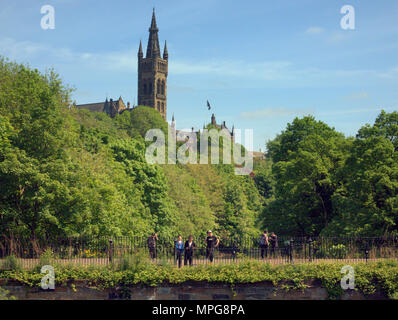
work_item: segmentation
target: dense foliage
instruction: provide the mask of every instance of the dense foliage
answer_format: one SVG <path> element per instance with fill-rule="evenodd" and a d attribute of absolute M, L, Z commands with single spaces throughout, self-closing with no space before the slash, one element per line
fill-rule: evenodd
<path fill-rule="evenodd" d="M 218 167 L 210 165 L 185 166 L 173 165 L 149 165 L 145 159 L 145 148 L 148 143 L 142 139 L 149 128 L 159 128 L 167 132 L 168 125 L 156 110 L 141 106 L 125 112 L 112 119 L 105 114 L 71 108 L 70 90 L 64 87 L 58 76 L 51 71 L 44 75 L 26 66 L 0 60 L 0 235 L 7 238 L 28 237 L 32 239 L 57 236 L 85 236 L 106 235 L 145 236 L 155 231 L 162 237 L 174 237 L 177 233 L 202 235 L 211 227 L 218 234 L 256 234 L 256 218 L 261 209 L 260 197 L 252 180 L 246 177 L 235 176 L 232 165 Z"/>
<path fill-rule="evenodd" d="M 274 286 L 288 290 L 302 290 L 306 288 L 309 280 L 319 280 L 323 287 L 327 289 L 330 298 L 338 298 L 343 292 L 341 285 L 343 263 L 326 263 L 273 265 L 257 261 L 245 261 L 233 264 L 201 265 L 179 269 L 167 264 L 159 265 L 147 263 L 139 259 L 135 259 L 130 263 L 123 262 L 109 267 L 91 266 L 84 267 L 55 265 L 55 276 L 56 286 L 66 285 L 72 280 L 87 280 L 89 284 L 104 288 L 109 287 L 123 286 L 127 287 L 136 284 L 155 286 L 164 283 L 176 284 L 188 281 L 226 283 L 232 286 L 241 283 L 253 283 L 265 281 L 271 282 Z M 355 288 L 366 295 L 375 293 L 377 291 L 384 293 L 391 298 L 396 297 L 398 290 L 398 263 L 394 261 L 387 261 L 383 262 L 359 263 L 353 265 L 355 272 Z M 38 268 L 34 270 L 8 270 L 0 271 L 0 278 L 14 280 L 29 286 L 39 286 L 43 275 Z"/>
<path fill-rule="evenodd" d="M 148 129 L 160 127 L 166 134 L 168 125 L 156 110 L 143 106 L 126 111 L 112 119 L 105 114 L 71 108 L 70 91 L 53 71 L 43 74 L 26 66 L 8 62 L 2 58 L 0 65 L 0 235 L 7 238 L 26 237 L 33 239 L 49 236 L 145 236 L 154 231 L 165 237 L 174 237 L 177 233 L 199 235 L 212 228 L 218 236 L 259 236 L 260 227 L 281 235 L 298 236 L 330 235 L 335 236 L 371 236 L 398 235 L 398 112 L 387 113 L 382 111 L 373 125 L 367 124 L 360 129 L 356 137 L 347 137 L 312 116 L 294 119 L 274 140 L 268 142 L 266 160 L 255 160 L 254 176 L 239 176 L 234 174 L 234 165 L 149 165 L 145 159 L 145 149 L 148 144 L 143 138 Z"/>
<path fill-rule="evenodd" d="M 367 125 L 361 128 L 355 138 L 346 138 L 332 128 L 310 116 L 294 119 L 281 134 L 268 143 L 268 160 L 272 165 L 272 169 L 261 173 L 258 183 L 260 192 L 268 200 L 262 215 L 264 227 L 272 229 L 281 234 L 299 235 L 368 236 L 398 235 L 398 112 L 387 113 L 382 111 L 373 126 Z"/>

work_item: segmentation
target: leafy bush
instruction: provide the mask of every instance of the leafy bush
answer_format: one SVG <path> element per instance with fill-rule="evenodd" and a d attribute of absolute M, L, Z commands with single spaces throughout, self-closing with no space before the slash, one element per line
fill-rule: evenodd
<path fill-rule="evenodd" d="M 128 270 L 134 272 L 134 273 L 142 270 L 146 267 L 149 262 L 149 258 L 144 249 L 137 249 L 134 253 L 129 255 L 129 254 L 124 255 L 118 262 L 115 268 L 119 271 L 126 271 Z"/>
<path fill-rule="evenodd" d="M 316 254 L 316 257 L 321 258 L 341 259 L 343 259 L 347 257 L 348 252 L 347 247 L 343 244 L 340 244 L 336 245 L 332 245 L 331 247 L 325 248 L 320 249 Z"/>
<path fill-rule="evenodd" d="M 0 300 L 15 300 L 17 299 L 13 296 L 9 296 L 9 291 L 4 289 L 0 287 Z"/>
<path fill-rule="evenodd" d="M 52 250 L 48 248 L 40 255 L 39 261 L 39 265 L 36 266 L 35 270 L 38 270 L 40 273 L 41 268 L 46 265 L 53 265 L 55 256 Z"/>
<path fill-rule="evenodd" d="M 6 257 L 0 267 L 0 270 L 13 271 L 18 271 L 22 270 L 22 265 L 19 259 L 13 255 L 11 255 Z"/>
<path fill-rule="evenodd" d="M 87 280 L 91 285 L 101 288 L 139 284 L 154 286 L 164 283 L 176 284 L 191 281 L 227 283 L 233 286 L 239 283 L 253 283 L 267 281 L 271 282 L 274 286 L 283 288 L 287 290 L 302 290 L 306 288 L 308 280 L 319 280 L 328 292 L 331 299 L 338 299 L 343 292 L 340 283 L 342 277 L 341 270 L 345 263 L 324 263 L 273 265 L 257 261 L 248 260 L 232 264 L 201 265 L 179 269 L 168 265 L 158 265 L 148 262 L 141 252 L 137 252 L 129 258 L 116 266 L 111 267 L 55 266 L 56 280 L 56 286 L 63 285 L 72 280 L 81 279 Z M 353 264 L 355 271 L 355 288 L 366 295 L 380 291 L 392 298 L 396 298 L 398 290 L 398 262 L 370 262 Z M 39 271 L 4 271 L 0 272 L 0 278 L 13 279 L 30 286 L 39 286 L 42 276 Z"/>
<path fill-rule="evenodd" d="M 346 257 L 347 253 L 347 249 L 345 245 L 343 244 L 339 244 L 337 245 L 332 245 L 331 248 L 328 249 L 327 256 L 331 258 L 342 259 L 343 259 Z"/>

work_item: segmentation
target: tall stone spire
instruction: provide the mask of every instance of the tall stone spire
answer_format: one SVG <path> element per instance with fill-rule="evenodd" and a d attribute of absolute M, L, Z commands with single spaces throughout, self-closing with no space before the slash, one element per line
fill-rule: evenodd
<path fill-rule="evenodd" d="M 165 39 L 165 43 L 163 57 L 164 60 L 168 60 L 168 53 L 167 46 L 167 42 Z"/>
<path fill-rule="evenodd" d="M 138 58 L 141 59 L 143 58 L 143 54 L 142 45 L 141 39 L 140 42 L 138 54 Z"/>
<path fill-rule="evenodd" d="M 159 31 L 157 27 L 155 13 L 155 9 L 153 9 L 153 13 L 152 18 L 151 25 L 149 29 L 149 33 L 150 33 L 148 41 L 146 56 L 146 58 L 153 58 L 160 57 L 160 49 L 158 35 L 158 31 Z"/>
<path fill-rule="evenodd" d="M 152 29 L 156 29 L 158 32 L 157 28 L 156 19 L 155 12 L 155 8 L 153 8 L 153 13 L 152 18 L 150 31 Z"/>
<path fill-rule="evenodd" d="M 152 19 L 149 30 L 148 44 L 146 50 L 146 57 L 142 57 L 142 46 L 141 41 L 138 53 L 138 105 L 144 105 L 153 108 L 162 114 L 163 119 L 167 120 L 167 86 L 168 64 L 168 59 L 162 59 L 159 43 L 158 32 L 159 30 L 156 21 L 155 10 L 153 10 Z M 166 46 L 164 56 L 168 57 L 167 49 Z"/>

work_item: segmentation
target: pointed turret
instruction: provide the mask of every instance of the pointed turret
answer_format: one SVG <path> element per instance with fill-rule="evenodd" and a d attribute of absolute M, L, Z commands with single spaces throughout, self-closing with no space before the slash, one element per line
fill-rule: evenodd
<path fill-rule="evenodd" d="M 159 31 L 156 24 L 155 9 L 153 9 L 153 14 L 151 23 L 151 27 L 149 29 L 150 34 L 149 36 L 146 55 L 146 58 L 153 58 L 160 57 L 160 49 L 158 35 L 158 31 Z"/>
<path fill-rule="evenodd" d="M 165 43 L 163 57 L 164 60 L 168 60 L 168 52 L 167 47 L 167 43 L 165 40 Z"/>
<path fill-rule="evenodd" d="M 152 17 L 151 26 L 149 30 L 149 31 L 154 30 L 158 31 L 156 22 L 155 9 L 154 7 L 153 9 L 153 13 Z"/>
<path fill-rule="evenodd" d="M 211 124 L 215 126 L 216 126 L 216 119 L 214 114 L 213 112 L 211 119 Z"/>
<path fill-rule="evenodd" d="M 143 54 L 142 45 L 141 39 L 140 42 L 138 54 L 138 58 L 141 59 L 143 58 Z"/>
<path fill-rule="evenodd" d="M 171 125 L 172 134 L 175 135 L 176 131 L 176 130 L 175 126 L 176 128 L 175 122 L 174 115 L 173 113 Z"/>

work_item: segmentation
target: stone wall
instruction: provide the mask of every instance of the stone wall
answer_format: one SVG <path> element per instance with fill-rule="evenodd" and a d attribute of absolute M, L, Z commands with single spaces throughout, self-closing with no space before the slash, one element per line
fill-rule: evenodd
<path fill-rule="evenodd" d="M 307 282 L 308 288 L 301 290 L 286 290 L 282 288 L 276 288 L 270 283 L 265 282 L 250 284 L 239 284 L 232 287 L 228 284 L 221 284 L 201 282 L 189 282 L 177 285 L 163 285 L 155 287 L 137 285 L 129 287 L 122 287 L 103 289 L 92 287 L 85 281 L 75 281 L 63 286 L 56 287 L 55 290 L 43 290 L 39 288 L 32 288 L 13 282 L 0 281 L 0 286 L 7 290 L 19 300 L 105 300 L 120 299 L 143 300 L 324 300 L 328 299 L 328 291 L 317 281 L 311 281 Z M 361 292 L 353 290 L 348 290 L 343 293 L 340 299 L 347 300 L 382 299 L 389 299 L 386 295 L 380 292 L 365 297 Z"/>

